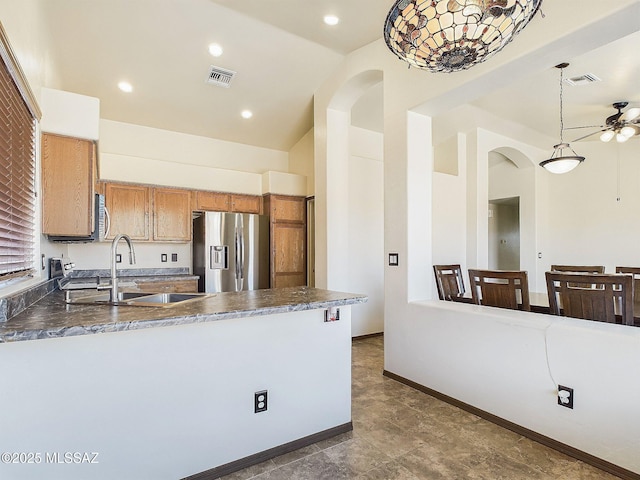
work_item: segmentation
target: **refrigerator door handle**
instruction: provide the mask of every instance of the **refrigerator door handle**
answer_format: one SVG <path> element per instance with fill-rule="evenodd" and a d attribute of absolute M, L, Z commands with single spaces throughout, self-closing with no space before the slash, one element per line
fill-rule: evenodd
<path fill-rule="evenodd" d="M 235 267 L 236 287 L 236 291 L 242 291 L 243 287 L 243 271 L 242 267 L 243 259 L 243 249 L 242 244 L 241 229 L 236 227 L 235 236 Z"/>

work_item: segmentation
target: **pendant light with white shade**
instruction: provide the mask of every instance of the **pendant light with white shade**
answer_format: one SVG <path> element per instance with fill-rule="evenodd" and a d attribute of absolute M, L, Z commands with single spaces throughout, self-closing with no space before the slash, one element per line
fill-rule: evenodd
<path fill-rule="evenodd" d="M 567 63 L 561 63 L 555 67 L 560 69 L 560 143 L 554 146 L 554 150 L 550 158 L 541 162 L 539 165 L 551 173 L 558 174 L 566 173 L 572 170 L 585 160 L 585 157 L 577 155 L 575 151 L 571 147 L 569 143 L 565 143 L 563 139 L 564 122 L 563 119 L 563 69 L 570 65 Z M 565 150 L 571 151 L 571 154 L 564 154 Z"/>

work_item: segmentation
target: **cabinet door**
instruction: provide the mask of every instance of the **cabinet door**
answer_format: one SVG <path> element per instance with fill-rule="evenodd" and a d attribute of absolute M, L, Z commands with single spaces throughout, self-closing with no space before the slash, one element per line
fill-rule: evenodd
<path fill-rule="evenodd" d="M 261 212 L 261 200 L 262 200 L 260 196 L 247 195 L 231 194 L 231 212 L 247 213 L 251 213 L 258 214 Z"/>
<path fill-rule="evenodd" d="M 306 215 L 306 206 L 304 197 L 295 197 L 271 195 L 269 203 L 270 207 L 270 215 L 274 222 L 289 222 L 304 223 Z"/>
<path fill-rule="evenodd" d="M 94 222 L 94 185 L 95 165 L 94 145 L 91 141 L 49 134 L 42 134 L 42 230 L 43 234 L 71 236 L 84 236 L 89 235 L 93 232 Z"/>
<path fill-rule="evenodd" d="M 306 285 L 306 230 L 305 225 L 272 223 L 272 286 L 275 288 L 287 286 L 301 286 Z"/>
<path fill-rule="evenodd" d="M 150 203 L 149 194 L 149 188 L 145 186 L 108 183 L 105 186 L 105 196 L 106 206 L 109 213 L 110 225 L 108 239 L 113 239 L 116 235 L 121 233 L 129 235 L 132 240 L 149 240 L 149 207 Z"/>
<path fill-rule="evenodd" d="M 200 191 L 196 191 L 196 202 L 195 209 L 205 211 L 215 211 L 228 212 L 230 209 L 230 195 L 227 193 Z"/>
<path fill-rule="evenodd" d="M 156 241 L 176 241 L 187 242 L 191 240 L 191 234 L 192 218 L 190 201 L 191 195 L 190 191 L 167 188 L 153 188 L 153 239 Z"/>

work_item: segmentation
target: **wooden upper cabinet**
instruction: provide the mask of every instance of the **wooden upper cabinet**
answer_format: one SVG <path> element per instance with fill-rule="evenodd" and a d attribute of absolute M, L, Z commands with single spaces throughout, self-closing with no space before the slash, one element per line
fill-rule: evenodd
<path fill-rule="evenodd" d="M 176 241 L 187 242 L 191 240 L 192 217 L 191 210 L 191 191 L 169 188 L 159 188 L 157 187 L 153 189 L 153 240 L 158 241 Z"/>
<path fill-rule="evenodd" d="M 92 141 L 44 133 L 42 137 L 42 198 L 43 205 L 42 218 L 42 233 L 51 235 L 72 236 L 87 236 L 93 232 L 94 224 L 94 188 L 96 172 L 95 163 L 95 145 Z"/>
<path fill-rule="evenodd" d="M 275 195 L 270 195 L 268 203 L 269 207 L 269 214 L 273 221 L 278 222 L 282 222 L 305 223 L 306 217 L 306 203 L 304 197 L 299 197 Z"/>
<path fill-rule="evenodd" d="M 113 239 L 118 233 L 127 234 L 133 240 L 150 240 L 149 227 L 149 219 L 150 197 L 149 187 L 140 185 L 135 185 L 111 183 L 106 183 L 104 188 L 106 205 L 109 215 L 109 220 L 110 227 L 107 239 Z"/>
<path fill-rule="evenodd" d="M 235 194 L 231 194 L 231 205 L 230 212 L 248 213 L 252 213 L 257 214 L 261 213 L 261 207 L 262 199 L 260 196 L 248 195 Z"/>
<path fill-rule="evenodd" d="M 230 210 L 230 194 L 217 192 L 203 191 L 195 191 L 195 203 L 194 208 L 195 210 L 210 211 L 217 211 L 226 212 Z"/>

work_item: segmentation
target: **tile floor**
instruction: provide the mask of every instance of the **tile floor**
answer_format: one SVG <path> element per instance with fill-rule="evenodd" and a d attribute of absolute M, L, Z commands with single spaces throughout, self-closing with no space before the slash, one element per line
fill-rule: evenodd
<path fill-rule="evenodd" d="M 369 479 L 374 480 L 455 480 L 459 479 L 514 480 L 550 479 L 573 480 L 613 480 L 617 478 L 427 395 L 383 376 L 383 336 L 354 341 L 352 352 L 352 411 L 353 431 L 273 459 L 224 477 L 223 480 L 288 480 L 292 479 L 309 480 Z"/>

